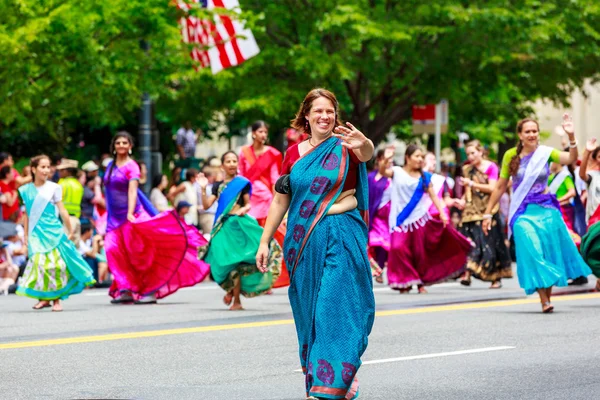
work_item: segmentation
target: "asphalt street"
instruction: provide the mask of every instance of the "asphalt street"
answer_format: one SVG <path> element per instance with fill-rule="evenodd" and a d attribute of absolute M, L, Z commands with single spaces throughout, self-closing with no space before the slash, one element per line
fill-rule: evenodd
<path fill-rule="evenodd" d="M 212 283 L 203 283 L 195 287 L 183 290 L 155 305 L 110 305 L 105 290 L 89 290 L 66 301 L 62 313 L 32 310 L 33 300 L 11 295 L 0 298 L 0 399 L 303 399 L 303 376 L 299 371 L 297 344 L 286 289 L 277 289 L 273 295 L 243 300 L 246 311 L 230 312 L 222 303 L 222 290 Z M 504 289 L 490 291 L 487 284 L 476 282 L 468 289 L 454 282 L 431 287 L 430 293 L 401 295 L 382 285 L 375 285 L 378 315 L 358 377 L 361 383 L 361 399 L 595 399 L 600 391 L 597 375 L 600 353 L 596 341 L 600 326 L 600 294 L 592 292 L 593 282 L 584 287 L 557 289 L 562 294 L 553 300 L 557 312 L 544 316 L 536 296 L 525 297 L 514 280 L 506 280 Z"/>

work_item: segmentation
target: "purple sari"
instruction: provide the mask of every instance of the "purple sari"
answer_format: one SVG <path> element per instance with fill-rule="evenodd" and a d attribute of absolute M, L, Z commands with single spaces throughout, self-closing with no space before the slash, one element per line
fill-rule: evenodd
<path fill-rule="evenodd" d="M 208 244 L 197 229 L 187 224 L 172 210 L 158 214 L 144 194 L 138 188 L 137 201 L 134 213 L 135 221 L 130 223 L 127 218 L 129 181 L 139 179 L 139 167 L 135 161 L 131 160 L 120 167 L 109 165 L 105 182 L 108 217 L 108 224 L 105 245 L 109 268 L 114 277 L 110 292 L 111 297 L 116 297 L 122 292 L 131 292 L 134 298 L 151 295 L 161 298 L 165 297 L 183 287 L 192 286 L 204 279 L 209 274 L 209 265 L 197 259 L 198 249 Z"/>

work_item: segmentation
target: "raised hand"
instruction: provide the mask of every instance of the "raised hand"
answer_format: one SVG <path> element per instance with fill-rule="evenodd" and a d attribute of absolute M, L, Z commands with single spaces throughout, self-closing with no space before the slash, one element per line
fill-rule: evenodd
<path fill-rule="evenodd" d="M 343 140 L 342 145 L 350 149 L 358 149 L 364 146 L 368 142 L 368 138 L 364 134 L 351 124 L 348 122 L 345 124 L 349 127 L 339 126 L 334 129 L 334 136 L 337 138 Z"/>
<path fill-rule="evenodd" d="M 565 132 L 570 136 L 574 135 L 574 125 L 573 121 L 571 117 L 567 112 L 563 116 L 563 121 L 562 126 Z"/>
<path fill-rule="evenodd" d="M 395 153 L 395 147 L 394 145 L 390 145 L 386 147 L 384 151 L 384 159 L 389 160 L 390 160 L 394 157 Z"/>
<path fill-rule="evenodd" d="M 208 180 L 203 173 L 199 173 L 196 179 L 196 181 L 200 186 L 202 189 L 206 189 L 207 186 L 209 182 L 208 181 Z"/>
<path fill-rule="evenodd" d="M 590 138 L 586 143 L 586 150 L 590 152 L 593 152 L 598 146 L 596 142 L 597 142 L 595 138 Z"/>

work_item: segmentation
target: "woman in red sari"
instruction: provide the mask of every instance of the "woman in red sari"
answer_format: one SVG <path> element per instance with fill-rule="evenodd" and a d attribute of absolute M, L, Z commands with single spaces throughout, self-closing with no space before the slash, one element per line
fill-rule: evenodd
<path fill-rule="evenodd" d="M 257 121 L 251 126 L 253 143 L 249 145 L 242 147 L 239 159 L 239 170 L 240 174 L 250 180 L 252 184 L 253 193 L 251 199 L 251 209 L 249 214 L 257 219 L 260 225 L 264 226 L 270 205 L 273 199 L 273 192 L 275 183 L 280 174 L 282 162 L 282 154 L 274 148 L 265 144 L 268 138 L 268 127 L 264 121 Z"/>
<path fill-rule="evenodd" d="M 260 226 L 264 227 L 270 206 L 274 196 L 274 186 L 281 173 L 282 161 L 282 154 L 276 149 L 266 144 L 268 137 L 268 126 L 264 121 L 260 120 L 251 125 L 253 143 L 249 145 L 242 147 L 239 158 L 239 170 L 240 174 L 250 180 L 252 185 L 252 195 L 250 201 L 251 208 L 248 214 L 257 219 Z M 274 284 L 275 288 L 289 285 L 289 276 L 284 264 L 280 277 Z M 275 240 L 282 246 L 286 231 L 282 224 L 274 236 Z"/>

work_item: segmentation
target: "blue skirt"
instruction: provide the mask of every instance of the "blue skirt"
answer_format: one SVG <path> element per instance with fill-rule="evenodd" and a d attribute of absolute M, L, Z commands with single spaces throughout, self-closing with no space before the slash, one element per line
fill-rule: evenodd
<path fill-rule="evenodd" d="M 357 209 L 343 214 L 326 216 L 316 226 L 308 241 L 295 270 L 291 276 L 289 296 L 297 330 L 301 363 L 305 374 L 307 395 L 330 399 L 344 399 L 348 393 L 355 393 L 357 384 L 354 377 L 361 364 L 360 358 L 366 349 L 375 314 L 375 302 L 372 287 L 372 276 L 367 252 L 368 236 L 366 227 Z"/>
<path fill-rule="evenodd" d="M 518 217 L 513 227 L 516 250 L 518 280 L 520 285 L 528 295 L 534 293 L 539 289 L 548 288 L 554 286 L 568 286 L 568 279 L 591 275 L 591 270 L 582 259 L 569 233 L 559 210 L 534 204 L 529 204 L 524 214 Z"/>

